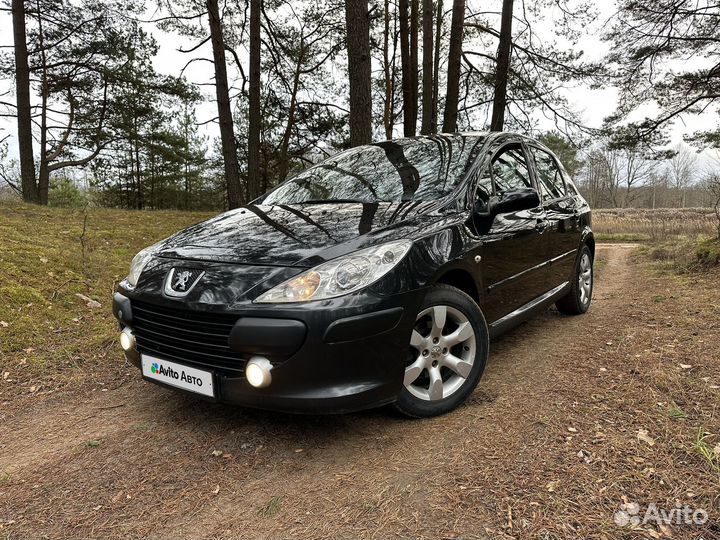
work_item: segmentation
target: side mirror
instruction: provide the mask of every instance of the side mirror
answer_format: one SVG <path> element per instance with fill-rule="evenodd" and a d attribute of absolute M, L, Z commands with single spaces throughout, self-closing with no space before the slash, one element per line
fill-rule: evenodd
<path fill-rule="evenodd" d="M 540 200 L 538 192 L 532 188 L 523 188 L 516 190 L 508 191 L 502 194 L 500 197 L 493 200 L 490 205 L 490 213 L 494 215 L 503 213 L 518 212 L 524 210 L 534 209 L 540 205 Z"/>

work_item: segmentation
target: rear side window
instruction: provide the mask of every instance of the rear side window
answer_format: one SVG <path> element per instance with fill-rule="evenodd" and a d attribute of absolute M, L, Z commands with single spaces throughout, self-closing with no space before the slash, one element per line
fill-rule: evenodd
<path fill-rule="evenodd" d="M 535 162 L 540 190 L 544 201 L 548 201 L 565 197 L 566 191 L 562 173 L 555 160 L 550 154 L 540 149 L 533 147 L 529 148 Z"/>
<path fill-rule="evenodd" d="M 522 148 L 518 146 L 505 149 L 495 157 L 492 163 L 492 174 L 496 192 L 499 195 L 509 191 L 533 187 L 530 177 L 527 163 Z"/>

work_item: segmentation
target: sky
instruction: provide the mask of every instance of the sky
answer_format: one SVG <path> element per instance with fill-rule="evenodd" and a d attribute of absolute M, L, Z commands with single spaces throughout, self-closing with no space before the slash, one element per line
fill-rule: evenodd
<path fill-rule="evenodd" d="M 609 87 L 594 89 L 579 85 L 565 89 L 566 95 L 572 106 L 580 115 L 586 126 L 596 128 L 601 126 L 604 118 L 614 111 L 618 94 L 615 88 Z M 159 44 L 159 52 L 154 61 L 156 69 L 161 73 L 177 75 L 190 57 L 176 50 L 181 46 L 187 47 L 190 43 L 185 38 L 162 32 L 150 23 L 145 28 L 155 36 Z M 597 35 L 614 10 L 614 1 L 596 3 L 599 14 L 590 32 L 579 39 L 578 47 L 582 49 L 589 60 L 600 60 L 608 50 L 609 46 Z M 681 121 L 675 123 L 669 132 L 673 144 L 681 143 L 684 135 L 700 130 L 711 129 L 717 127 L 717 113 L 709 112 L 702 115 L 685 116 Z M 14 118 L 0 118 L 0 141 L 8 134 L 9 157 L 17 157 L 16 122 Z M 188 79 L 196 83 L 206 83 L 212 80 L 212 65 L 207 62 L 195 62 L 185 72 Z M 6 52 L 12 45 L 12 35 L 11 14 L 3 10 L 0 14 L 0 44 Z M 215 103 L 210 99 L 198 107 L 197 114 L 198 122 L 202 123 L 216 116 Z M 210 123 L 202 128 L 208 137 L 219 137 L 219 131 L 216 124 Z M 14 87 L 11 81 L 0 81 L 0 95 Z M 207 58 L 211 57 L 210 45 L 206 44 L 196 52 Z M 638 118 L 653 112 L 652 106 L 646 106 L 637 111 Z M 540 119 L 542 129 L 550 129 L 554 127 L 551 121 Z M 211 87 L 204 86 L 201 91 L 211 99 Z M 0 98 L 0 100 L 14 101 L 14 93 Z M 708 154 L 718 155 L 716 152 L 705 152 L 700 161 L 705 161 Z M 537 33 L 542 36 L 543 28 L 537 28 Z"/>

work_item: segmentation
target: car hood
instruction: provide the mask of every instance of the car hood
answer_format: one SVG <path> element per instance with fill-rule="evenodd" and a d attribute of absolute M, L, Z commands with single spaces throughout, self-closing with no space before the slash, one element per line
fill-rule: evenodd
<path fill-rule="evenodd" d="M 295 266 L 309 267 L 368 245 L 400 238 L 411 238 L 443 215 L 437 202 L 410 202 L 308 204 L 286 205 L 248 205 L 225 213 L 175 234 L 159 245 L 158 256 L 166 257 L 217 261 L 252 265 Z"/>

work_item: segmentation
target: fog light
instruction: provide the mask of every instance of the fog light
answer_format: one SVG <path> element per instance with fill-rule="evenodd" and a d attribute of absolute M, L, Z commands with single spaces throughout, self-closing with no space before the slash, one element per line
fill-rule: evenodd
<path fill-rule="evenodd" d="M 129 351 L 135 348 L 135 337 L 132 331 L 129 327 L 125 327 L 122 331 L 120 335 L 120 344 L 124 351 Z"/>
<path fill-rule="evenodd" d="M 271 381 L 271 373 L 272 365 L 268 359 L 263 357 L 255 356 L 250 359 L 245 370 L 245 375 L 248 382 L 251 386 L 258 388 L 264 388 L 270 385 Z"/>

